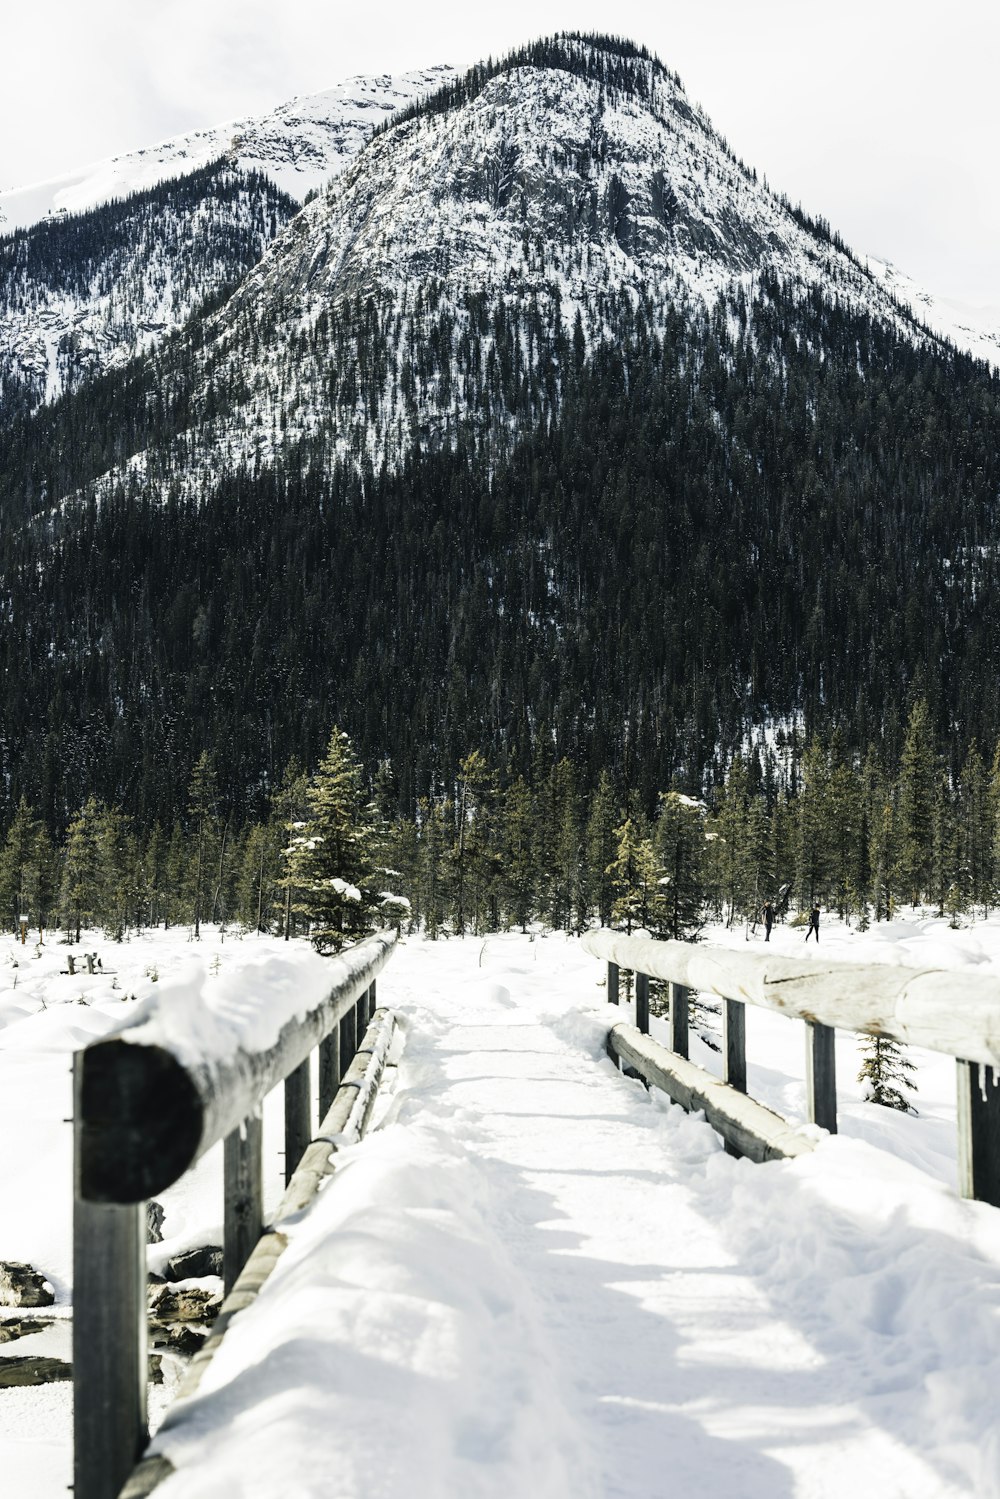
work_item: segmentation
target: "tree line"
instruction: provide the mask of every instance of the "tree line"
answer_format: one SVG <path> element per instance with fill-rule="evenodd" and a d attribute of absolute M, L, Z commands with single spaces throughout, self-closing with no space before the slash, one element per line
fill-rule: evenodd
<path fill-rule="evenodd" d="M 876 746 L 857 756 L 838 732 L 806 742 L 789 729 L 766 758 L 758 750 L 733 756 L 725 780 L 707 796 L 692 796 L 676 785 L 659 793 L 651 811 L 605 769 L 592 790 L 573 761 L 537 750 L 527 774 L 503 774 L 479 748 L 464 755 L 454 779 L 434 786 L 406 816 L 398 811 L 398 786 L 391 760 L 365 770 L 347 734 L 337 728 L 313 769 L 290 760 L 260 819 L 239 821 L 226 801 L 211 755 L 201 753 L 188 786 L 184 816 L 142 828 L 121 811 L 90 795 L 57 837 L 23 797 L 0 846 L 0 920 L 8 930 L 61 928 L 72 941 L 94 926 L 116 939 L 148 927 L 213 923 L 292 935 L 307 932 L 328 947 L 388 920 L 434 937 L 544 926 L 579 932 L 594 922 L 690 940 L 709 922 L 753 922 L 767 899 L 792 920 L 816 903 L 863 928 L 907 906 L 925 906 L 954 920 L 1000 903 L 1000 747 L 988 762 L 974 743 L 955 776 L 936 746 L 927 703 L 918 698 L 909 712 L 902 750 L 892 766 Z"/>

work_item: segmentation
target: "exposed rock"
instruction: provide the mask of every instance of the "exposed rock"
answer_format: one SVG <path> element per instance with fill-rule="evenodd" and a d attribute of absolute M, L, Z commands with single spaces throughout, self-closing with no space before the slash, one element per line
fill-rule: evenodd
<path fill-rule="evenodd" d="M 152 1346 L 166 1349 L 190 1357 L 201 1349 L 208 1334 L 208 1327 L 201 1325 L 181 1322 L 170 1324 L 153 1324 L 150 1328 L 150 1339 Z"/>
<path fill-rule="evenodd" d="M 215 1320 L 223 1298 L 218 1293 L 198 1288 L 187 1288 L 179 1290 L 167 1284 L 150 1289 L 149 1310 L 150 1323 L 199 1322 L 205 1323 Z"/>
<path fill-rule="evenodd" d="M 218 1246 L 203 1246 L 180 1253 L 168 1260 L 164 1268 L 165 1279 L 172 1282 L 207 1276 L 221 1276 L 223 1272 L 223 1249 Z"/>
<path fill-rule="evenodd" d="M 0 1261 L 0 1305 L 8 1306 L 35 1307 L 52 1305 L 55 1299 L 53 1289 L 44 1276 L 27 1263 Z"/>
<path fill-rule="evenodd" d="M 72 1380 L 72 1365 L 58 1358 L 21 1356 L 23 1357 L 0 1357 L 0 1388 L 37 1385 Z"/>
<path fill-rule="evenodd" d="M 165 1213 L 163 1206 L 156 1200 L 148 1200 L 147 1205 L 147 1243 L 153 1244 L 162 1242 L 163 1238 L 162 1229 Z"/>
<path fill-rule="evenodd" d="M 52 1319 L 35 1319 L 20 1319 L 0 1320 L 0 1344 L 4 1344 L 45 1331 L 53 1325 Z"/>

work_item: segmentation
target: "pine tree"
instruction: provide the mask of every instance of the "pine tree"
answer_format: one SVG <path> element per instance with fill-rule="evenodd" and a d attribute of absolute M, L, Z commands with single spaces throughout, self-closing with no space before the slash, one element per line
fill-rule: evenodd
<path fill-rule="evenodd" d="M 429 940 L 436 941 L 444 926 L 449 902 L 448 831 L 452 818 L 450 811 L 437 799 L 429 798 L 418 803 L 419 831 L 417 875 L 418 905 L 423 914 L 425 932 Z"/>
<path fill-rule="evenodd" d="M 977 745 L 974 740 L 965 759 L 959 782 L 960 853 L 959 858 L 965 898 L 973 904 L 982 905 L 984 917 L 988 915 L 993 896 L 994 878 L 994 840 L 995 810 L 989 774 Z"/>
<path fill-rule="evenodd" d="M 42 862 L 43 852 L 40 840 L 42 830 L 41 823 L 22 795 L 0 856 L 0 907 L 13 930 L 17 932 L 19 922 L 22 917 L 37 924 L 43 876 Z"/>
<path fill-rule="evenodd" d="M 732 926 L 739 916 L 748 915 L 753 907 L 757 893 L 749 852 L 748 829 L 751 797 L 747 762 L 737 754 L 731 763 L 725 784 L 718 798 L 716 813 L 711 830 L 715 836 L 713 840 L 713 861 L 717 871 L 718 889 L 716 904 L 725 914 L 727 926 Z"/>
<path fill-rule="evenodd" d="M 916 1068 L 896 1041 L 876 1035 L 865 1037 L 862 1046 L 863 1061 L 857 1080 L 867 1085 L 866 1096 L 867 1101 L 904 1112 L 916 1112 L 903 1090 L 911 1093 L 917 1091 L 916 1084 L 913 1080 Z"/>
<path fill-rule="evenodd" d="M 497 792 L 497 777 L 479 750 L 472 750 L 461 762 L 458 773 L 455 803 L 455 838 L 453 852 L 455 875 L 455 930 L 460 935 L 464 934 L 471 914 L 474 931 L 481 931 L 488 916 L 492 927 L 498 926 L 498 891 L 500 862 L 495 820 Z"/>
<path fill-rule="evenodd" d="M 675 940 L 691 940 L 703 924 L 706 811 L 704 804 L 675 791 L 662 794 L 655 832 L 655 853 L 666 883 L 662 886 L 665 915 L 665 934 Z"/>
<path fill-rule="evenodd" d="M 531 792 L 523 777 L 518 777 L 508 789 L 503 800 L 502 826 L 503 830 L 503 861 L 502 865 L 503 901 L 508 920 L 525 932 L 534 910 L 536 871 L 533 846 L 534 840 L 534 821 Z"/>
<path fill-rule="evenodd" d="M 900 765 L 898 805 L 898 878 L 901 893 L 914 907 L 929 888 L 933 853 L 934 808 L 937 795 L 935 752 L 927 703 L 921 698 L 914 703 L 909 716 Z"/>
<path fill-rule="evenodd" d="M 627 818 L 617 830 L 617 854 L 607 871 L 611 879 L 614 892 L 612 918 L 613 924 L 629 933 L 635 928 L 645 929 L 655 936 L 663 936 L 668 916 L 662 885 L 663 873 L 651 842 L 632 818 Z"/>
<path fill-rule="evenodd" d="M 811 907 L 821 899 L 828 899 L 828 887 L 831 882 L 831 838 L 830 769 L 827 755 L 818 738 L 813 737 L 802 758 L 802 786 L 797 801 L 796 882 L 799 908 Z"/>
<path fill-rule="evenodd" d="M 212 759 L 208 751 L 202 751 L 195 765 L 188 790 L 188 811 L 192 821 L 194 840 L 194 854 L 192 870 L 192 912 L 195 938 L 199 938 L 212 851 L 215 820 L 217 815 L 218 790 Z"/>
<path fill-rule="evenodd" d="M 585 903 L 591 911 L 595 909 L 601 926 L 611 926 L 614 891 L 612 876 L 608 872 L 617 854 L 616 828 L 618 824 L 618 811 L 612 782 L 607 770 L 601 770 L 596 790 L 592 798 L 586 824 L 584 844 L 585 854 Z"/>
<path fill-rule="evenodd" d="M 365 795 L 361 769 L 348 735 L 334 727 L 323 761 L 309 783 L 307 816 L 299 863 L 299 878 L 314 945 L 322 952 L 339 951 L 348 941 L 359 938 L 376 925 L 379 913 L 379 894 L 373 882 L 377 826 L 375 806 Z"/>
<path fill-rule="evenodd" d="M 97 863 L 94 831 L 97 809 L 96 798 L 90 798 L 70 822 L 64 852 L 61 889 L 62 922 L 66 929 L 75 931 L 74 940 L 79 944 L 82 926 L 91 924 L 96 896 L 93 874 Z"/>
<path fill-rule="evenodd" d="M 300 884 L 307 877 L 305 866 L 308 790 L 308 776 L 294 756 L 285 769 L 279 789 L 273 799 L 271 809 L 271 827 L 277 835 L 280 863 L 277 883 L 282 895 L 282 915 L 281 928 L 285 941 L 290 940 L 300 908 Z"/>

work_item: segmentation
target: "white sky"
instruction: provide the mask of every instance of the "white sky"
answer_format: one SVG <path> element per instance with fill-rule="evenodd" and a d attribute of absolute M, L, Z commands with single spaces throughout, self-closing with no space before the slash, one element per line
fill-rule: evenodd
<path fill-rule="evenodd" d="M 611 31 L 647 45 L 677 72 L 740 157 L 814 214 L 823 214 L 857 251 L 889 259 L 937 294 L 1000 307 L 997 68 L 1000 63 L 1000 5 L 993 0 L 750 0 L 509 0 L 484 6 L 417 0 L 345 4 L 340 0 L 4 0 L 0 17 L 0 187 L 21 186 L 192 128 L 270 109 L 287 98 L 320 90 L 354 73 L 402 71 L 443 61 L 462 66 L 559 28 Z"/>

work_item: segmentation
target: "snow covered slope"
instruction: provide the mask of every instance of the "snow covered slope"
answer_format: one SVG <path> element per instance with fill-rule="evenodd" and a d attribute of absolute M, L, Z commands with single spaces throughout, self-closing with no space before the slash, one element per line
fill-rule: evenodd
<path fill-rule="evenodd" d="M 453 75 L 444 67 L 398 77 L 357 78 L 321 94 L 288 103 L 268 115 L 198 132 L 116 158 L 54 182 L 0 194 L 0 407 L 51 399 L 88 376 L 151 349 L 205 304 L 230 292 L 309 192 L 322 186 L 359 151 L 379 123 Z"/>
<path fill-rule="evenodd" d="M 51 400 L 87 377 L 153 348 L 207 301 L 234 287 L 296 210 L 296 204 L 263 176 L 239 172 L 222 161 L 83 215 L 52 220 L 0 240 L 0 407 Z"/>
<path fill-rule="evenodd" d="M 872 258 L 867 262 L 871 273 L 891 294 L 895 299 L 911 309 L 914 315 L 935 332 L 950 340 L 957 347 L 964 350 L 1000 369 L 1000 306 L 973 306 L 958 300 L 932 295 L 893 263 Z"/>
<path fill-rule="evenodd" d="M 282 191 L 300 203 L 311 190 L 321 187 L 350 161 L 379 124 L 413 100 L 436 89 L 455 72 L 442 66 L 394 77 L 387 75 L 354 77 L 324 92 L 286 102 L 264 117 L 239 120 L 196 131 L 105 160 L 44 183 L 0 191 L 0 233 L 28 227 L 52 215 L 81 212 L 150 188 L 170 178 L 186 175 L 224 156 L 238 170 L 265 175 Z"/>
<path fill-rule="evenodd" d="M 579 333 L 586 344 L 620 337 L 623 317 L 641 307 L 648 326 L 661 331 L 676 314 L 706 318 L 721 298 L 735 327 L 745 305 L 775 277 L 802 298 L 814 295 L 880 319 L 906 338 L 925 343 L 929 338 L 885 287 L 824 229 L 810 226 L 740 163 L 666 67 L 622 44 L 562 37 L 474 73 L 376 136 L 346 171 L 296 217 L 214 320 L 200 382 L 239 392 L 213 432 L 200 425 L 196 446 L 205 454 L 198 480 L 218 468 L 220 450 L 240 459 L 270 455 L 293 439 L 321 440 L 330 455 L 397 463 L 413 443 L 448 442 L 468 418 L 502 443 L 517 391 L 539 387 L 535 416 L 558 398 L 558 343 Z M 499 307 L 517 325 L 502 335 L 492 314 Z M 246 348 L 258 350 L 250 379 Z"/>
<path fill-rule="evenodd" d="M 445 942 L 403 941 L 379 983 L 380 1000 L 402 1015 L 405 1045 L 389 1070 L 368 1140 L 339 1154 L 337 1174 L 295 1228 L 291 1245 L 253 1308 L 235 1320 L 183 1425 L 156 1439 L 179 1469 L 163 1491 L 193 1499 L 328 1495 L 333 1471 L 344 1499 L 372 1494 L 372 1451 L 379 1452 L 379 1494 L 388 1498 L 637 1499 L 683 1491 L 691 1499 L 974 1499 L 1000 1497 L 995 1390 L 1000 1368 L 1000 1212 L 955 1197 L 954 1063 L 917 1050 L 917 1117 L 862 1101 L 857 1037 L 837 1033 L 840 1132 L 802 1159 L 757 1166 L 727 1156 L 707 1124 L 615 1072 L 602 1049 L 608 1025 L 628 1015 L 604 1005 L 603 967 L 562 934 L 508 934 Z M 58 1332 L 71 1311 L 71 1158 L 69 1054 L 130 1016 L 134 1004 L 174 982 L 246 992 L 258 963 L 276 973 L 289 964 L 287 944 L 206 926 L 197 952 L 183 926 L 117 944 L 88 933 L 105 973 L 69 977 L 56 944 L 34 952 L 0 938 L 0 1120 L 9 1139 L 31 1132 L 32 1150 L 0 1156 L 0 1258 L 27 1258 L 53 1281 Z M 10 1495 L 57 1499 L 70 1481 L 70 1385 L 5 1390 L 0 1405 L 0 1461 Z M 822 940 L 838 959 L 944 965 L 956 972 L 1000 972 L 1000 924 L 995 919 L 955 932 L 943 921 L 881 924 L 863 935 L 831 923 Z M 802 1024 L 748 1006 L 749 1089 L 806 1131 Z M 153 1265 L 191 1245 L 220 1242 L 221 1147 L 164 1197 L 166 1242 L 150 1252 Z M 281 1089 L 264 1105 L 266 1211 L 281 1193 Z M 717 1073 L 721 1058 L 692 1033 L 692 1058 Z M 778 926 L 777 951 L 801 952 L 801 932 Z M 745 945 L 742 933 L 713 931 L 710 938 Z"/>

